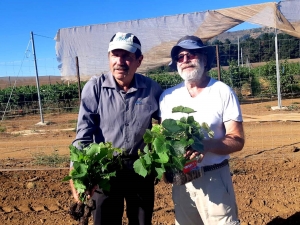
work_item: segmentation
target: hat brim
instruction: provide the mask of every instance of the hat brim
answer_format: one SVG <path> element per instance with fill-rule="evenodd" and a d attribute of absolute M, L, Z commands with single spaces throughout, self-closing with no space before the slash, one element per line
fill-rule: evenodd
<path fill-rule="evenodd" d="M 120 49 L 125 50 L 132 53 L 135 53 L 137 49 L 138 48 L 132 45 L 129 45 L 121 43 L 116 43 L 112 44 L 112 42 L 109 46 L 108 51 L 109 52 L 113 50 Z"/>
<path fill-rule="evenodd" d="M 212 62 L 214 61 L 215 57 L 215 46 L 203 46 L 201 47 L 197 46 L 193 46 L 187 45 L 183 43 L 180 43 L 180 46 L 179 44 L 173 47 L 171 51 L 171 54 L 172 60 L 169 64 L 169 67 L 173 69 L 173 70 L 177 70 L 177 63 L 175 59 L 175 58 L 178 54 L 178 53 L 181 49 L 194 50 L 203 50 L 204 53 L 207 57 L 207 63 L 206 68 L 208 72 L 211 68 Z"/>

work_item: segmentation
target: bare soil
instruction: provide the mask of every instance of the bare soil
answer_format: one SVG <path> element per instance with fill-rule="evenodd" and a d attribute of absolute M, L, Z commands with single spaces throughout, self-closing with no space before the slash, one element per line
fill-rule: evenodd
<path fill-rule="evenodd" d="M 242 225 L 300 225 L 300 171 L 299 167 L 300 157 L 300 116 L 298 106 L 300 99 L 289 99 L 282 102 L 283 106 L 294 106 L 287 110 L 272 110 L 270 106 L 277 106 L 277 101 L 242 104 L 246 137 L 246 144 L 244 149 L 240 152 L 231 155 L 230 165 L 239 209 L 240 220 Z M 59 164 L 55 161 L 44 165 L 38 161 L 38 155 L 57 155 L 68 158 L 69 150 L 68 148 L 75 136 L 75 128 L 77 113 L 71 114 L 46 114 L 44 118 L 48 125 L 42 126 L 36 125 L 40 120 L 39 115 L 29 115 L 6 119 L 0 123 L 0 220 L 0 224 L 9 225 L 29 224 L 68 225 L 76 224 L 68 214 L 69 206 L 73 200 L 68 184 L 61 181 L 68 173 L 68 162 L 63 162 Z M 153 224 L 162 225 L 174 225 L 174 212 L 171 197 L 171 186 L 161 181 L 156 187 L 156 196 L 153 220 Z M 124 225 L 128 222 L 124 214 Z"/>

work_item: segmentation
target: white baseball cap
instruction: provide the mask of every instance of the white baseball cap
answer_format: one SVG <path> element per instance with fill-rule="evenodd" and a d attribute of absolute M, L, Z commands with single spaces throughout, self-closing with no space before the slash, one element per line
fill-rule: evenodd
<path fill-rule="evenodd" d="M 132 53 L 135 53 L 137 49 L 141 50 L 141 46 L 140 42 L 136 36 L 134 34 L 130 33 L 126 33 L 118 32 L 111 38 L 109 45 L 108 52 L 109 52 L 116 49 L 122 49 Z"/>

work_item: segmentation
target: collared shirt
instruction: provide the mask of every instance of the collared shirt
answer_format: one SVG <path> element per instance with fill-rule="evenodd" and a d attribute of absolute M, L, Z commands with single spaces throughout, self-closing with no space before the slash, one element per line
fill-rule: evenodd
<path fill-rule="evenodd" d="M 152 118 L 158 119 L 159 96 L 162 92 L 160 85 L 149 78 L 139 74 L 135 74 L 130 89 L 126 92 L 120 89 L 111 73 L 97 77 L 92 77 L 85 85 L 82 91 L 82 98 L 79 111 L 76 138 L 73 142 L 76 147 L 85 146 L 91 143 L 112 142 L 114 147 L 121 148 L 127 153 L 131 155 L 136 155 L 139 149 L 142 151 L 145 145 L 143 141 L 143 136 L 146 130 L 152 126 Z"/>

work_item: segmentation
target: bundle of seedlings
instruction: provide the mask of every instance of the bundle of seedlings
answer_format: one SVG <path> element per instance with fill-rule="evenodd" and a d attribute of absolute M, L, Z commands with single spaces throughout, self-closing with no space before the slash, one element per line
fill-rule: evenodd
<path fill-rule="evenodd" d="M 202 141 L 206 134 L 208 138 L 212 138 L 214 134 L 206 123 L 199 124 L 194 118 L 191 114 L 197 112 L 192 109 L 187 107 L 179 106 L 172 109 L 172 113 L 183 113 L 187 115 L 178 120 L 170 119 L 166 119 L 160 124 L 153 125 L 151 130 L 147 130 L 143 137 L 145 143 L 147 144 L 143 151 L 139 151 L 139 159 L 135 161 L 134 166 L 135 172 L 144 177 L 150 174 L 155 175 L 160 181 L 163 177 L 165 182 L 180 185 L 185 183 L 192 179 L 195 173 L 191 174 L 189 172 L 194 169 L 196 172 L 197 163 L 197 159 L 190 160 L 187 156 L 187 151 L 191 149 L 201 153 L 203 150 L 203 146 Z"/>
<path fill-rule="evenodd" d="M 63 181 L 67 181 L 72 180 L 75 188 L 79 195 L 80 201 L 72 204 L 70 207 L 69 213 L 73 219 L 79 221 L 79 225 L 87 225 L 92 212 L 95 208 L 95 202 L 89 197 L 97 186 L 104 191 L 110 191 L 110 178 L 115 176 L 118 169 L 121 168 L 121 161 L 120 157 L 122 150 L 118 148 L 114 148 L 110 142 L 104 143 L 98 143 L 100 144 L 93 143 L 88 146 L 83 148 L 80 150 L 72 145 L 69 146 L 70 152 L 70 159 L 73 163 L 73 167 L 68 176 L 64 177 Z"/>

